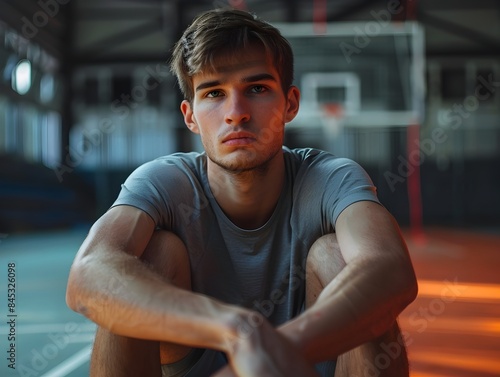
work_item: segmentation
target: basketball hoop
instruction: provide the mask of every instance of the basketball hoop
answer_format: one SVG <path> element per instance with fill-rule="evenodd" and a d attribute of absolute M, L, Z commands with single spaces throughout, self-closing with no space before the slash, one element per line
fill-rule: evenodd
<path fill-rule="evenodd" d="M 343 127 L 343 121 L 345 116 L 344 107 L 342 104 L 333 102 L 326 103 L 320 104 L 321 117 L 322 121 L 322 125 L 327 135 L 333 137 L 337 137 Z"/>

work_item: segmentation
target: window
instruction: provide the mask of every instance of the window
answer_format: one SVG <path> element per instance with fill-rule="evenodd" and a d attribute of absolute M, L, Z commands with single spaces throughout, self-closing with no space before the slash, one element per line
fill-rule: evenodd
<path fill-rule="evenodd" d="M 24 59 L 19 61 L 16 66 L 12 72 L 12 87 L 18 94 L 25 95 L 30 90 L 32 82 L 31 65 L 31 61 Z"/>

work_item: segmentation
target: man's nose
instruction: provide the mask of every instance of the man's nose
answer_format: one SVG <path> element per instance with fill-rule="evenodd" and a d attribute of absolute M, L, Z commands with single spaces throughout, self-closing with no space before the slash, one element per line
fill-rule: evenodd
<path fill-rule="evenodd" d="M 248 122 L 250 119 L 249 105 L 244 95 L 234 93 L 230 95 L 227 101 L 225 119 L 225 123 L 232 125 L 237 125 Z"/>

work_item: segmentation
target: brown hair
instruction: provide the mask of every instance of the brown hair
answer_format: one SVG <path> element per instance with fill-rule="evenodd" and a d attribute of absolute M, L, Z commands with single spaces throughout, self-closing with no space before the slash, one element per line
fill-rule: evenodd
<path fill-rule="evenodd" d="M 293 54 L 289 43 L 275 27 L 266 22 L 259 19 L 253 14 L 243 11 L 231 9 L 216 9 L 205 12 L 198 16 L 186 30 L 174 47 L 170 67 L 172 72 L 177 78 L 181 90 L 185 99 L 192 101 L 194 94 L 191 76 L 204 70 L 214 69 L 213 65 L 216 57 L 226 54 L 237 53 L 242 49 L 256 43 L 260 43 L 266 50 L 279 74 L 283 91 L 287 92 L 293 81 Z"/>

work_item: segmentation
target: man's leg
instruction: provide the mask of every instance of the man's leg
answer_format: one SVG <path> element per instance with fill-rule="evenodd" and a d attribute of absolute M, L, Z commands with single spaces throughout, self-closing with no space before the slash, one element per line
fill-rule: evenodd
<path fill-rule="evenodd" d="M 97 332 L 92 353 L 90 373 L 90 377 L 124 377 L 128 376 L 161 377 L 161 364 L 166 364 L 178 361 L 188 354 L 191 348 L 168 343 L 136 339 L 115 335 L 100 327 Z M 190 266 L 187 251 L 182 241 L 172 233 L 164 231 L 155 231 L 141 259 L 145 264 L 165 278 L 168 282 L 185 289 L 191 289 Z"/>
<path fill-rule="evenodd" d="M 336 369 L 335 377 L 375 376 L 380 377 L 408 377 L 409 371 L 406 350 L 397 323 L 395 323 L 391 329 L 381 336 L 339 356 Z M 312 306 L 325 286 L 337 276 L 346 264 L 341 254 L 335 234 L 329 234 L 318 239 L 312 246 L 308 256 L 306 268 L 306 307 Z"/>

